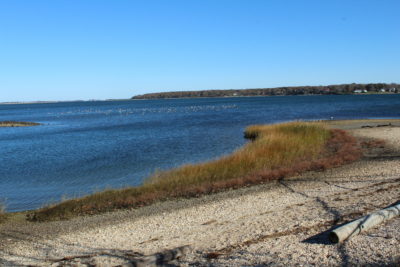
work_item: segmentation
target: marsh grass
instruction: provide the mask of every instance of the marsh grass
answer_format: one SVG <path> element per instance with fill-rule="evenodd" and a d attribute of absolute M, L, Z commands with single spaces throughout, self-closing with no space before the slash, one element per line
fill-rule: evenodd
<path fill-rule="evenodd" d="M 248 127 L 245 132 L 245 137 L 252 139 L 247 144 L 230 155 L 222 157 L 216 160 L 198 164 L 190 164 L 164 172 L 158 172 L 148 178 L 142 186 L 115 190 L 108 190 L 77 199 L 68 200 L 61 203 L 28 213 L 28 220 L 39 221 L 66 219 L 77 215 L 94 214 L 118 209 L 138 207 L 150 204 L 158 201 L 180 197 L 194 197 L 224 190 L 228 188 L 235 188 L 281 178 L 308 170 L 321 170 L 355 160 L 361 155 L 355 139 L 342 130 L 331 130 L 318 123 L 294 122 L 274 125 L 259 125 Z"/>
<path fill-rule="evenodd" d="M 0 203 L 0 223 L 4 221 L 6 217 L 5 208 L 5 203 L 4 205 L 1 201 Z"/>
<path fill-rule="evenodd" d="M 259 172 L 260 170 L 271 169 L 288 166 L 296 161 L 307 158 L 312 159 L 316 158 L 320 153 L 330 135 L 329 130 L 319 126 L 300 123 L 290 123 L 288 124 L 266 126 L 253 126 L 246 129 L 245 136 L 253 136 L 252 141 L 230 155 L 221 158 L 217 160 L 199 164 L 190 164 L 168 171 L 159 173 L 150 178 L 146 181 L 145 186 L 159 187 L 163 189 L 171 190 L 182 189 L 188 186 L 199 185 L 205 183 L 223 181 Z"/>
<path fill-rule="evenodd" d="M 41 125 L 38 123 L 30 122 L 26 122 L 10 121 L 0 121 L 0 127 L 17 127 L 32 126 L 36 126 Z"/>

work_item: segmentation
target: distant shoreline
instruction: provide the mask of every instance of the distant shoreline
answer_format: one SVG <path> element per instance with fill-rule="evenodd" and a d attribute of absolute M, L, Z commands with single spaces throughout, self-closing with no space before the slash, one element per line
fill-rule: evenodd
<path fill-rule="evenodd" d="M 207 98 L 230 97 L 245 97 L 268 96 L 306 95 L 351 95 L 374 94 L 392 94 L 400 92 L 400 84 L 392 83 L 378 83 L 360 84 L 352 83 L 350 84 L 341 84 L 322 86 L 290 86 L 271 88 L 259 88 L 237 89 L 214 89 L 206 90 L 184 91 L 174 91 L 150 93 L 133 96 L 132 99 L 165 99 L 188 98 Z"/>
<path fill-rule="evenodd" d="M 205 99 L 210 98 L 208 99 L 231 98 L 237 98 L 260 97 L 272 97 L 295 96 L 316 96 L 339 95 L 343 96 L 354 95 L 358 96 L 367 95 L 396 95 L 400 94 L 395 92 L 368 92 L 366 93 L 318 93 L 312 94 L 314 93 L 306 94 L 287 94 L 265 95 L 235 95 L 213 96 L 188 96 L 166 97 L 163 96 L 159 97 L 152 97 L 154 96 L 147 97 L 147 95 L 154 95 L 152 94 L 138 95 L 126 100 L 135 100 L 133 101 L 142 100 L 161 100 L 184 99 Z M 121 100 L 103 100 L 106 101 L 123 101 Z M 154 93 L 162 95 L 165 93 Z"/>
<path fill-rule="evenodd" d="M 400 94 L 400 84 L 396 83 L 376 83 L 360 84 L 352 83 L 350 84 L 345 84 L 310 86 L 293 86 L 266 88 L 229 89 L 214 89 L 204 90 L 182 91 L 172 91 L 149 93 L 138 95 L 132 97 L 121 99 L 114 99 L 62 100 L 55 100 L 19 101 L 10 101 L 0 102 L 0 105 L 36 104 L 66 103 L 75 102 L 96 102 L 119 101 L 144 100 L 170 99 L 189 98 L 226 98 L 230 97 L 234 98 L 239 97 L 255 97 L 278 96 L 294 96 L 329 95 L 364 95 L 377 94 L 381 95 L 390 94 Z"/>
<path fill-rule="evenodd" d="M 0 105 L 15 105 L 32 104 L 46 104 L 59 103 L 63 103 L 80 102 L 93 102 L 108 101 L 112 101 L 110 100 L 68 100 L 66 101 L 36 101 L 18 102 L 0 102 Z"/>
<path fill-rule="evenodd" d="M 230 95 L 222 96 L 195 96 L 175 97 L 145 98 L 134 96 L 133 98 L 121 99 L 116 99 L 94 100 L 78 100 L 56 101 L 39 101 L 17 102 L 0 102 L 0 106 L 3 105 L 17 105 L 40 104 L 46 104 L 67 103 L 71 103 L 80 102 L 84 103 L 89 102 L 94 102 L 127 101 L 132 101 L 155 100 L 163 100 L 186 99 L 215 99 L 222 98 L 220 99 L 229 98 L 237 98 L 260 97 L 270 97 L 274 96 L 274 97 L 278 96 L 282 97 L 283 96 L 314 96 L 337 95 L 355 95 L 359 96 L 366 95 L 396 95 L 400 94 L 400 93 L 390 92 L 369 92 L 367 93 L 345 93 L 337 94 L 333 93 L 329 94 L 298 94 L 276 95 L 238 95 L 234 96 Z"/>
<path fill-rule="evenodd" d="M 302 97 L 311 96 L 326 96 L 331 95 L 344 96 L 355 95 L 353 96 L 378 95 L 400 95 L 400 93 L 394 93 L 388 92 L 382 93 L 376 92 L 371 92 L 369 93 L 362 93 L 330 94 L 309 94 L 287 95 L 249 95 L 231 96 L 227 95 L 227 96 L 209 96 L 205 97 L 197 96 L 190 97 L 192 96 L 184 97 L 178 97 L 156 98 L 134 98 L 128 99 L 126 100 L 135 101 L 156 100 L 167 100 L 188 99 L 215 99 L 236 98 L 248 98 L 255 97 L 253 98 L 264 97 L 275 97 L 296 96 L 304 96 Z M 107 101 L 112 101 L 110 100 L 104 100 Z M 117 101 L 121 101 L 123 100 L 119 100 Z"/>

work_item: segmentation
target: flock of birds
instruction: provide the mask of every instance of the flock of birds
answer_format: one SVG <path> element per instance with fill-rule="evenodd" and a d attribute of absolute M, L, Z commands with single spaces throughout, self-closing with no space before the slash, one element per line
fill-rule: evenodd
<path fill-rule="evenodd" d="M 46 114 L 48 115 L 58 116 L 79 115 L 99 114 L 106 115 L 125 115 L 138 114 L 143 115 L 151 113 L 179 113 L 177 112 L 189 113 L 207 111 L 219 111 L 229 109 L 235 109 L 239 106 L 232 104 L 234 105 L 206 105 L 202 106 L 198 105 L 179 107 L 168 107 L 146 108 L 121 108 L 107 109 L 95 108 L 83 109 L 72 109 L 67 111 L 54 113 L 55 112 L 50 112 Z"/>

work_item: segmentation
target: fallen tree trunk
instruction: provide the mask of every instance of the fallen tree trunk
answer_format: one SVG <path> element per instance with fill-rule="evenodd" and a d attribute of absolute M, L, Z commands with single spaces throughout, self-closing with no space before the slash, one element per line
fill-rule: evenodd
<path fill-rule="evenodd" d="M 329 238 L 333 243 L 337 243 L 342 242 L 347 239 L 359 234 L 383 222 L 393 218 L 400 215 L 400 202 L 392 206 L 370 214 L 357 220 L 353 221 L 338 228 L 329 233 Z"/>

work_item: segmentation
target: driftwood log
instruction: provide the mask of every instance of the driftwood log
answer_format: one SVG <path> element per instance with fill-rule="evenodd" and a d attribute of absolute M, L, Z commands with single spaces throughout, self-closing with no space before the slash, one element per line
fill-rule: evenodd
<path fill-rule="evenodd" d="M 370 214 L 366 216 L 346 224 L 330 232 L 329 237 L 330 241 L 334 243 L 339 243 L 361 233 L 383 222 L 393 218 L 400 215 L 400 201 L 398 203 L 392 206 Z"/>

